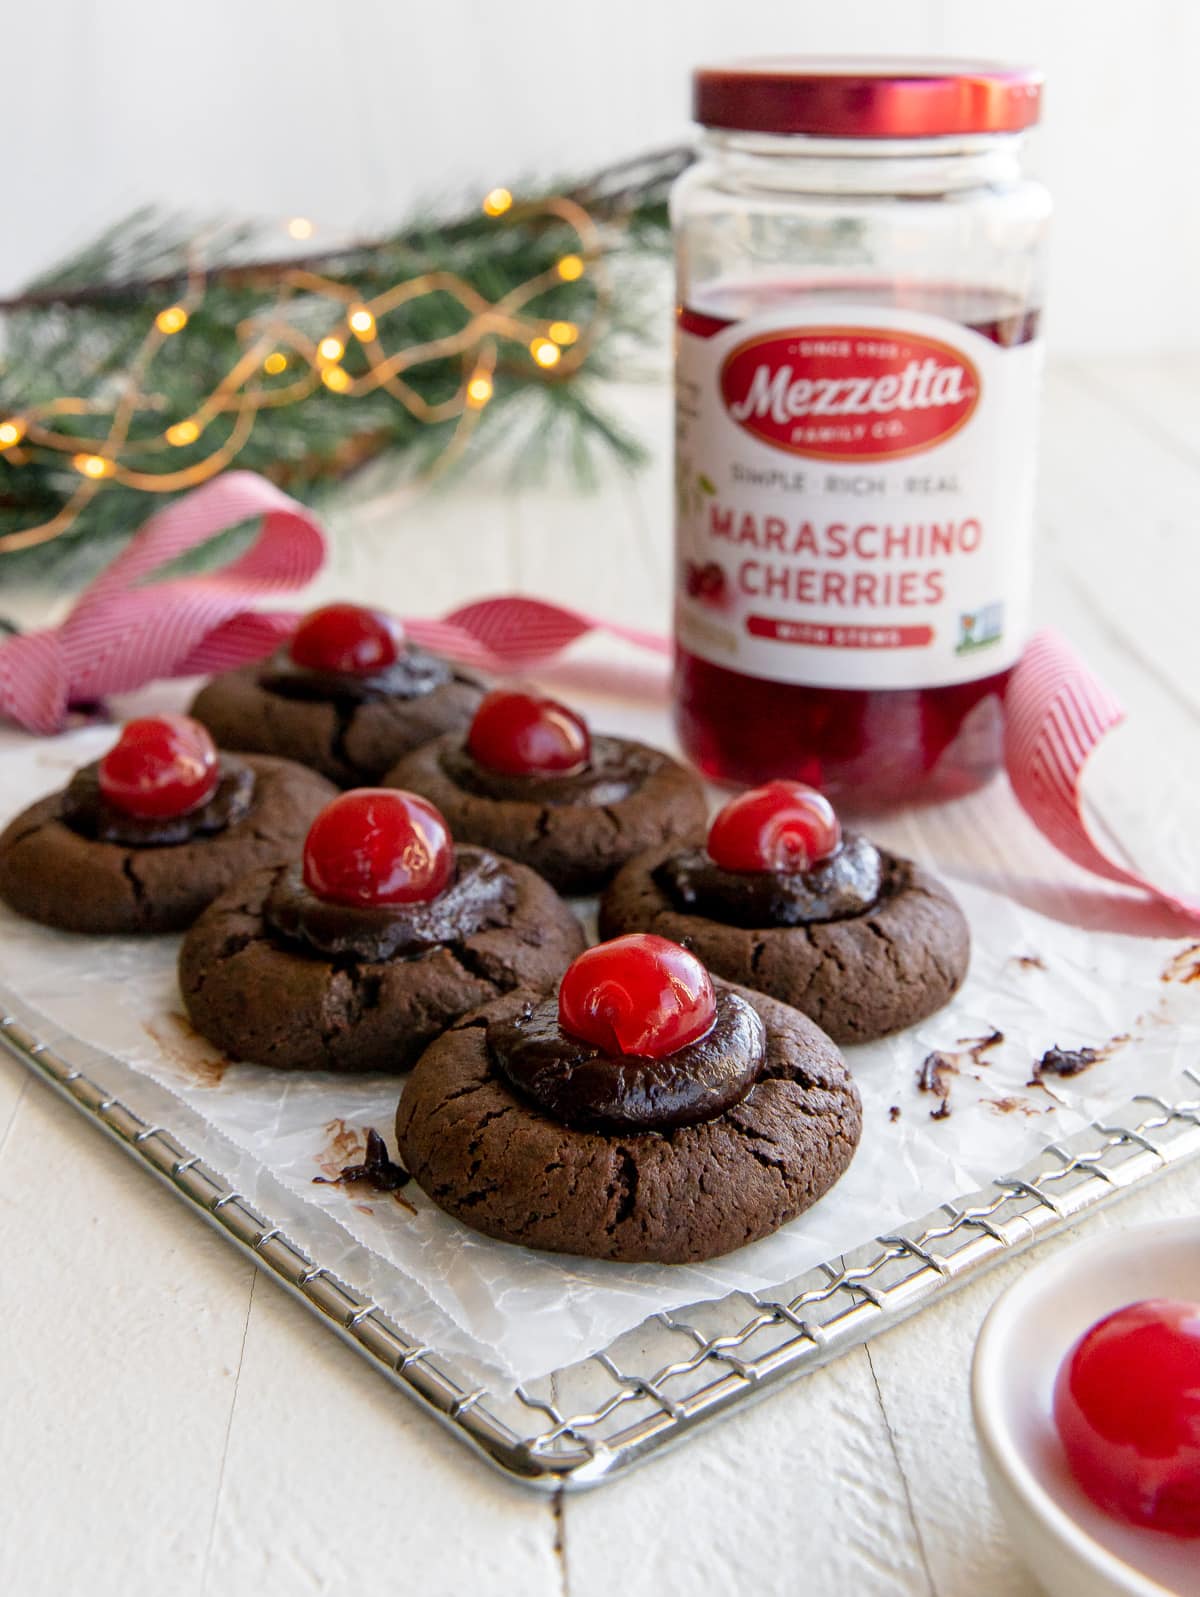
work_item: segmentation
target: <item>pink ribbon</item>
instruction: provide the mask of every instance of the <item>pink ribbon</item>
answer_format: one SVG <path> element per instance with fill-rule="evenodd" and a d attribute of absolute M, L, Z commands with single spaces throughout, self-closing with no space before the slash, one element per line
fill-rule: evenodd
<path fill-rule="evenodd" d="M 303 587 L 318 572 L 327 554 L 324 534 L 311 512 L 254 472 L 233 470 L 173 502 L 150 518 L 116 559 L 88 587 L 60 627 L 13 637 L 0 645 L 0 712 L 32 731 L 47 734 L 62 730 L 70 704 L 100 699 L 161 678 L 213 673 L 267 654 L 294 629 L 295 615 L 252 609 L 254 600 Z M 216 572 L 150 582 L 149 578 L 178 558 L 222 531 L 261 516 L 260 532 L 249 549 Z"/>
<path fill-rule="evenodd" d="M 659 654 L 670 655 L 670 642 L 660 634 L 606 621 L 542 600 L 512 595 L 477 601 L 456 610 L 440 620 L 405 620 L 405 630 L 413 641 L 480 669 L 502 674 L 532 669 L 548 663 L 579 638 L 596 630 Z"/>
<path fill-rule="evenodd" d="M 1040 830 L 1062 852 L 1088 871 L 1150 894 L 1191 918 L 1200 917 L 1200 899 L 1173 894 L 1119 863 L 1102 849 L 1086 824 L 1083 803 L 1083 775 L 1089 758 L 1106 734 L 1124 719 L 1125 712 L 1116 699 L 1092 674 L 1062 638 L 1046 630 L 1033 637 L 1009 681 L 1006 697 L 1005 763 L 1015 795 Z"/>
<path fill-rule="evenodd" d="M 263 657 L 291 633 L 296 615 L 253 608 L 261 597 L 300 588 L 320 570 L 327 549 L 321 528 L 310 512 L 255 473 L 231 471 L 169 505 L 150 519 L 118 558 L 91 584 L 60 627 L 15 637 L 0 645 L 0 712 L 36 733 L 61 731 L 70 704 L 94 700 L 166 677 L 210 674 Z M 1200 917 L 1200 902 L 1160 888 L 1107 855 L 1086 826 L 1081 779 L 1090 754 L 1125 712 L 1058 636 L 1045 631 L 1034 638 L 1011 678 L 1007 693 L 1006 765 L 1015 794 L 1037 826 L 1057 848 L 1086 870 L 1150 894 L 1190 917 Z M 598 630 L 660 655 L 670 654 L 669 641 L 657 634 L 605 621 L 546 601 L 513 595 L 477 601 L 436 620 L 414 619 L 404 622 L 412 641 L 485 671 L 504 675 L 542 667 L 584 635 Z M 263 518 L 257 538 L 246 552 L 215 573 L 151 582 L 147 580 L 182 554 L 253 516 Z"/>

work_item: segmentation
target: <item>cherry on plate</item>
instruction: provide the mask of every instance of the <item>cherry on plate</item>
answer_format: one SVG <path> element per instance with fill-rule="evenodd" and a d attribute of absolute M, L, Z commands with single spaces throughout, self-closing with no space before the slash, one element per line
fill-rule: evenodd
<path fill-rule="evenodd" d="M 590 736 L 585 722 L 568 707 L 551 698 L 524 691 L 497 689 L 487 694 L 478 707 L 467 736 L 467 750 L 480 766 L 503 775 L 574 775 L 587 768 L 591 755 Z"/>
<path fill-rule="evenodd" d="M 708 854 L 720 868 L 737 872 L 801 872 L 834 854 L 841 844 L 841 826 L 829 800 L 816 790 L 798 782 L 779 779 L 745 792 L 727 802 L 711 823 L 707 844 Z"/>
<path fill-rule="evenodd" d="M 308 833 L 303 852 L 303 878 L 309 890 L 324 900 L 360 907 L 371 907 L 432 901 L 448 884 L 454 869 L 454 850 L 449 830 L 439 811 L 424 799 L 402 790 L 365 788 L 348 791 L 330 802 L 318 815 Z"/>
<path fill-rule="evenodd" d="M 366 677 L 385 670 L 396 663 L 404 648 L 404 630 L 397 620 L 383 612 L 350 603 L 338 602 L 318 608 L 302 618 L 290 641 L 289 652 L 294 663 L 307 669 L 333 672 Z"/>
<path fill-rule="evenodd" d="M 697 957 L 676 943 L 652 934 L 636 933 L 616 938 L 587 950 L 572 963 L 564 975 L 559 991 L 559 1022 L 565 1033 L 619 1054 L 662 1058 L 703 1037 L 714 1025 L 717 1003 L 709 973 Z"/>
<path fill-rule="evenodd" d="M 206 727 L 183 714 L 136 718 L 125 725 L 118 741 L 100 761 L 98 781 L 104 799 L 125 814 L 148 819 L 180 816 L 200 807 L 212 797 L 220 782 L 219 753 Z"/>
<path fill-rule="evenodd" d="M 1200 1537 L 1200 1303 L 1150 1298 L 1121 1308 L 1097 1322 L 1080 1338 L 1060 1366 L 1053 1397 L 1054 1420 L 1071 1469 L 1083 1490 L 1104 1510 L 1134 1524 L 1181 1537 Z"/>

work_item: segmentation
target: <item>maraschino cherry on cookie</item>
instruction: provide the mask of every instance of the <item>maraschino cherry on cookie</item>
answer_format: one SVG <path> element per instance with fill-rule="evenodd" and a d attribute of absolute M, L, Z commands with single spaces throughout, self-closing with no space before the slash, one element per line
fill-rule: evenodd
<path fill-rule="evenodd" d="M 808 1207 L 839 1178 L 853 1154 L 861 1129 L 860 1101 L 832 1042 L 801 1014 L 768 998 L 714 979 L 695 953 L 659 936 L 635 934 L 592 947 L 569 964 L 556 995 L 534 1000 L 515 992 L 474 1013 L 435 1042 L 418 1063 L 400 1101 L 396 1133 L 406 1167 L 434 1202 L 474 1229 L 512 1243 L 608 1259 L 687 1263 L 713 1257 L 770 1233 Z"/>
<path fill-rule="evenodd" d="M 100 791 L 107 802 L 128 815 L 145 819 L 181 816 L 210 801 L 220 782 L 221 769 L 217 748 L 205 726 L 183 714 L 137 718 L 125 724 L 117 742 L 99 762 L 98 778 Z"/>
<path fill-rule="evenodd" d="M 222 747 L 283 755 L 315 768 L 343 787 L 373 786 L 402 755 L 449 730 L 465 728 L 484 694 L 483 684 L 475 675 L 410 642 L 401 621 L 381 608 L 341 601 L 321 605 L 300 618 L 290 639 L 266 659 L 216 676 L 197 695 L 191 711 L 208 726 Z"/>
<path fill-rule="evenodd" d="M 607 892 L 601 905 L 600 930 L 606 937 L 644 930 L 688 945 L 716 975 L 766 993 L 803 1011 L 840 1043 L 869 1041 L 921 1020 L 948 1002 L 966 974 L 970 938 L 963 914 L 948 890 L 923 868 L 889 853 L 861 834 L 844 832 L 833 806 L 822 793 L 797 781 L 775 780 L 731 798 L 713 819 L 703 842 L 651 849 L 625 866 Z"/>
<path fill-rule="evenodd" d="M 262 756 L 239 757 L 217 749 L 206 727 L 182 714 L 131 719 L 103 758 L 77 769 L 65 787 L 22 812 L 0 837 L 0 898 L 27 917 L 70 931 L 120 934 L 183 930 L 237 877 L 263 865 L 280 863 L 298 853 L 313 817 L 335 790 L 317 774 L 291 762 Z"/>
<path fill-rule="evenodd" d="M 383 788 L 352 790 L 331 801 L 314 821 L 304 845 L 302 867 L 304 884 L 317 896 L 331 902 L 367 907 L 430 902 L 446 888 L 454 871 L 454 848 L 445 820 L 433 806 L 414 794 Z"/>
<path fill-rule="evenodd" d="M 288 653 L 294 663 L 310 670 L 366 677 L 374 676 L 396 664 L 405 648 L 405 636 L 401 622 L 383 612 L 344 602 L 336 602 L 318 608 L 302 618 L 288 644 Z"/>
<path fill-rule="evenodd" d="M 591 737 L 585 721 L 567 706 L 551 698 L 517 690 L 497 689 L 486 695 L 475 715 L 467 735 L 466 749 L 482 768 L 507 776 L 574 776 L 587 768 L 591 758 Z"/>
<path fill-rule="evenodd" d="M 537 870 L 562 892 L 595 892 L 632 855 L 660 840 L 690 836 L 704 821 L 706 806 L 700 781 L 665 753 L 633 741 L 593 732 L 580 714 L 562 702 L 526 687 L 495 689 L 484 698 L 464 735 L 449 734 L 406 757 L 387 774 L 386 784 L 423 794 L 442 810 L 456 839 L 486 845 Z"/>
<path fill-rule="evenodd" d="M 559 1024 L 569 1035 L 619 1053 L 660 1059 L 706 1036 L 716 1020 L 716 1000 L 709 972 L 694 955 L 674 942 L 649 934 L 632 934 L 595 946 L 577 958 L 564 975 L 558 999 Z"/>
<path fill-rule="evenodd" d="M 551 887 L 526 868 L 487 850 L 454 843 L 444 819 L 425 798 L 393 788 L 352 789 L 331 799 L 314 819 L 297 859 L 237 882 L 193 927 L 179 954 L 180 987 L 193 1026 L 232 1057 L 283 1069 L 400 1072 L 449 1024 L 503 992 L 545 993 L 584 944 L 582 927 Z"/>
<path fill-rule="evenodd" d="M 707 852 L 716 864 L 729 871 L 794 873 L 804 871 L 836 854 L 842 843 L 841 825 L 830 801 L 817 790 L 797 781 L 777 780 L 745 792 L 730 800 L 716 816 L 708 832 Z"/>

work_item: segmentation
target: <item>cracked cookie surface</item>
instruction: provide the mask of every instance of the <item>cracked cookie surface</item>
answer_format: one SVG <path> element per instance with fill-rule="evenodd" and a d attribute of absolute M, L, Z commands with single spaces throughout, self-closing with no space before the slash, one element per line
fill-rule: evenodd
<path fill-rule="evenodd" d="M 584 945 L 583 928 L 546 882 L 522 866 L 502 861 L 514 884 L 512 907 L 504 924 L 490 926 L 457 942 L 440 943 L 420 953 L 379 960 L 322 956 L 271 932 L 263 908 L 284 867 L 256 871 L 214 902 L 185 937 L 179 960 L 180 988 L 193 1026 L 232 1058 L 285 1069 L 391 1073 L 406 1071 L 425 1046 L 461 1015 L 515 988 L 546 992 Z"/>
<path fill-rule="evenodd" d="M 599 890 L 624 863 L 648 848 L 693 837 L 706 826 L 707 804 L 699 777 L 664 752 L 630 740 L 594 737 L 594 749 L 613 749 L 626 755 L 637 776 L 628 793 L 610 802 L 554 802 L 546 795 L 554 786 L 551 777 L 530 778 L 536 798 L 494 797 L 462 785 L 447 766 L 448 758 L 461 754 L 463 735 L 452 732 L 413 751 L 385 775 L 385 785 L 419 793 L 439 808 L 456 839 L 490 847 L 535 869 L 563 893 L 586 894 Z M 562 783 L 568 795 L 578 778 Z M 508 786 L 517 787 L 521 779 L 508 778 Z"/>
<path fill-rule="evenodd" d="M 716 982 L 741 994 L 759 1014 L 766 1029 L 767 1055 L 762 1077 L 739 1102 L 712 1120 L 662 1133 L 609 1134 L 568 1127 L 519 1096 L 491 1060 L 487 1039 L 488 1021 L 513 1016 L 527 998 L 515 993 L 462 1020 L 426 1050 L 405 1086 L 397 1114 L 397 1139 L 405 1166 L 433 1201 L 464 1223 L 494 1238 L 537 1248 L 630 1262 L 690 1263 L 712 1258 L 769 1234 L 807 1209 L 835 1184 L 849 1164 L 861 1134 L 860 1099 L 835 1046 L 809 1019 L 760 993 Z"/>
<path fill-rule="evenodd" d="M 706 916 L 679 910 L 654 874 L 673 851 L 670 846 L 651 850 L 628 864 L 611 884 L 600 908 L 600 930 L 605 938 L 635 931 L 652 932 L 688 946 L 716 973 L 770 995 L 803 1011 L 841 1045 L 866 1042 L 912 1025 L 945 1005 L 961 985 L 969 962 L 970 937 L 966 919 L 949 889 L 924 868 L 881 849 L 883 880 L 879 898 L 868 912 L 843 919 L 757 929 L 726 924 Z"/>
<path fill-rule="evenodd" d="M 448 680 L 428 692 L 412 696 L 380 695 L 351 700 L 288 697 L 262 685 L 263 665 L 257 663 L 220 674 L 202 688 L 187 712 L 206 726 L 220 745 L 235 751 L 259 751 L 289 758 L 318 771 L 342 787 L 373 784 L 402 756 L 431 739 L 469 724 L 485 688 L 476 676 L 454 667 Z"/>
<path fill-rule="evenodd" d="M 298 856 L 311 823 L 336 790 L 315 772 L 288 760 L 247 755 L 245 762 L 254 773 L 254 793 L 247 812 L 221 831 L 173 844 L 141 846 L 100 841 L 82 835 L 61 819 L 62 794 L 49 795 L 17 816 L 0 837 L 0 898 L 26 917 L 63 929 L 100 935 L 180 931 L 191 924 L 207 905 L 241 876 L 261 866 Z"/>

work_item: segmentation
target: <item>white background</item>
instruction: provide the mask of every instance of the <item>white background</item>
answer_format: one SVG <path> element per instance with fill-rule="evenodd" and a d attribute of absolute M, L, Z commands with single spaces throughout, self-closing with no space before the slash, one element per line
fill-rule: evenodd
<path fill-rule="evenodd" d="M 1033 162 L 1055 191 L 1059 211 L 1048 331 L 1059 353 L 1158 352 L 1200 347 L 1200 208 L 1194 202 L 1200 159 L 1200 4 L 1195 0 L 666 0 L 208 0 L 186 8 L 169 0 L 6 0 L 0 8 L 4 74 L 0 128 L 7 147 L 0 229 L 0 288 L 9 288 L 134 205 L 153 199 L 204 214 L 309 215 L 334 228 L 386 222 L 416 199 L 474 197 L 494 183 L 579 168 L 683 137 L 688 133 L 688 68 L 699 60 L 770 51 L 880 51 L 972 53 L 1035 60 L 1049 73 L 1048 117 Z"/>

